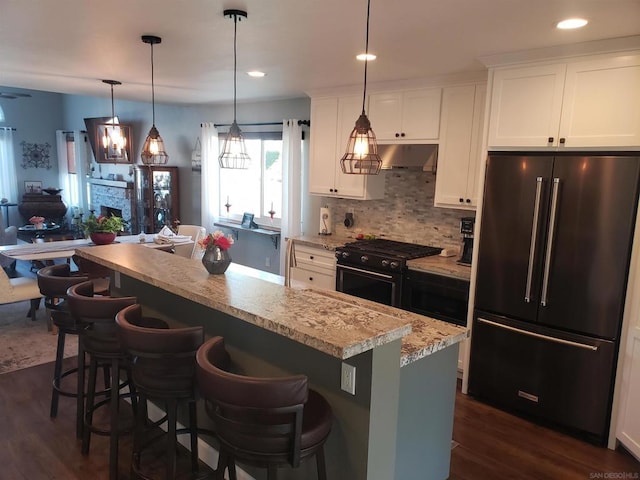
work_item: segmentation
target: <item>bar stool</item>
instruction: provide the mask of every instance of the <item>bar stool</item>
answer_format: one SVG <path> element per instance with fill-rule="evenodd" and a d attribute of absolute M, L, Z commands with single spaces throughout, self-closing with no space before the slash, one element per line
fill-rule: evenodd
<path fill-rule="evenodd" d="M 80 340 L 83 351 L 89 358 L 89 376 L 87 388 L 82 445 L 82 455 L 89 454 L 91 433 L 110 436 L 110 454 L 109 471 L 111 480 L 117 479 L 118 467 L 118 450 L 119 436 L 128 431 L 119 427 L 119 399 L 125 396 L 132 397 L 132 407 L 136 410 L 135 390 L 131 384 L 131 367 L 128 354 L 123 349 L 118 338 L 115 317 L 118 311 L 137 302 L 136 297 L 121 297 L 95 296 L 95 285 L 91 280 L 69 287 L 67 294 L 68 307 L 75 319 L 87 326 L 81 331 Z M 96 392 L 96 380 L 98 365 L 109 365 L 111 374 L 110 389 L 103 392 Z M 110 405 L 110 425 L 108 429 L 101 429 L 93 424 L 93 414 L 96 409 L 106 404 Z M 150 328 L 169 328 L 166 322 L 155 318 L 142 318 L 141 325 Z M 131 393 L 121 395 L 119 390 L 128 385 Z M 123 369 L 127 375 L 127 381 L 120 382 L 120 373 Z M 104 396 L 108 397 L 96 402 L 96 397 Z"/>
<path fill-rule="evenodd" d="M 176 462 L 177 434 L 190 433 L 190 439 L 192 472 L 198 472 L 198 433 L 215 434 L 211 431 L 197 428 L 195 380 L 195 354 L 204 341 L 203 327 L 193 327 L 164 330 L 154 329 L 137 326 L 142 318 L 141 305 L 133 305 L 120 311 L 116 316 L 119 337 L 123 346 L 133 358 L 133 381 L 140 399 L 134 436 L 132 471 L 133 476 L 140 476 L 140 459 L 143 449 L 156 440 L 147 441 L 147 416 L 145 407 L 147 400 L 156 400 L 164 403 L 166 407 L 167 434 L 166 457 L 166 479 L 174 479 L 176 474 Z M 176 429 L 178 403 L 188 404 L 189 416 L 189 427 L 184 429 Z"/>
<path fill-rule="evenodd" d="M 58 336 L 56 356 L 54 368 L 52 396 L 50 410 L 50 416 L 55 419 L 58 410 L 59 396 L 75 397 L 77 401 L 76 424 L 76 434 L 79 439 L 82 435 L 83 421 L 82 414 L 83 410 L 84 374 L 84 353 L 78 340 L 78 366 L 62 372 L 66 335 L 78 335 L 84 326 L 73 318 L 70 314 L 65 301 L 68 288 L 76 284 L 87 281 L 89 277 L 72 276 L 70 266 L 65 263 L 45 267 L 38 270 L 37 275 L 38 286 L 41 293 L 45 298 L 45 306 L 51 314 L 51 320 L 58 330 Z M 75 391 L 61 389 L 61 383 L 64 378 L 74 373 L 78 373 L 78 380 Z"/>
<path fill-rule="evenodd" d="M 220 368 L 221 354 L 224 350 L 224 342 L 220 336 L 206 342 L 197 352 L 197 376 L 199 389 L 206 402 L 207 413 L 212 418 L 221 446 L 216 474 L 218 479 L 224 479 L 224 473 L 228 468 L 230 480 L 236 480 L 235 461 L 237 459 L 258 467 L 268 468 L 268 480 L 277 480 L 277 466 L 286 465 L 298 468 L 300 461 L 315 454 L 319 480 L 326 480 L 326 469 L 324 455 L 324 445 L 332 427 L 332 412 L 330 406 L 320 394 L 308 388 L 308 378 L 303 375 L 274 378 L 249 377 L 226 372 Z"/>

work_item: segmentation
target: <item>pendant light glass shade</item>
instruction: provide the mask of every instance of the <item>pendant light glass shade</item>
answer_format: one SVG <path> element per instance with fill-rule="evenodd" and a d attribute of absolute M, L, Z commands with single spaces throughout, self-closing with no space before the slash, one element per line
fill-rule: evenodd
<path fill-rule="evenodd" d="M 340 162 L 342 172 L 346 174 L 377 175 L 380 171 L 383 162 L 378 154 L 377 142 L 369 120 L 366 115 L 365 110 L 367 78 L 367 70 L 368 60 L 365 58 L 364 83 L 364 87 L 362 108 L 362 112 L 360 116 L 357 120 L 348 140 L 347 149 Z M 365 55 L 368 55 L 369 24 L 370 10 L 370 0 L 368 0 L 367 12 L 366 41 Z"/>
<path fill-rule="evenodd" d="M 237 25 L 239 18 L 247 18 L 247 12 L 240 10 L 225 10 L 224 15 L 234 19 L 234 99 L 233 103 L 234 113 L 234 119 L 224 141 L 222 150 L 219 159 L 220 168 L 243 169 L 249 168 L 250 158 L 247 153 L 244 138 L 236 120 L 237 67 Z"/>
<path fill-rule="evenodd" d="M 148 165 L 162 165 L 167 163 L 169 157 L 165 149 L 164 142 L 155 125 L 155 103 L 154 78 L 153 45 L 161 43 L 161 38 L 156 36 L 142 35 L 142 41 L 151 45 L 151 72 L 152 94 L 152 126 L 145 140 L 141 154 L 142 163 Z"/>
<path fill-rule="evenodd" d="M 114 80 L 102 80 L 102 82 L 111 86 L 111 107 L 112 113 L 110 121 L 98 125 L 98 144 L 102 146 L 100 153 L 101 157 L 100 161 L 114 163 L 129 163 L 129 155 L 127 146 L 130 135 L 130 126 L 119 124 L 115 115 L 113 85 L 121 85 L 121 82 Z"/>

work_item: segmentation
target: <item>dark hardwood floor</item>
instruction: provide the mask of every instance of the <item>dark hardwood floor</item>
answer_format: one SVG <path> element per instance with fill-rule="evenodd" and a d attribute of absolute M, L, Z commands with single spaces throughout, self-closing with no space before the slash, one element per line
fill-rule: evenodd
<path fill-rule="evenodd" d="M 601 479 L 612 478 L 640 479 L 640 463 L 622 448 L 615 451 L 596 446 L 501 411 L 458 392 L 456 402 L 453 439 L 460 444 L 452 450 L 450 480 L 502 479 L 544 480 Z M 626 473 L 630 475 L 613 475 Z"/>
<path fill-rule="evenodd" d="M 458 393 L 454 427 L 454 440 L 460 443 L 452 450 L 451 480 L 516 479 L 557 480 L 603 478 L 640 478 L 640 464 L 625 451 L 613 451 L 592 445 L 512 416 Z M 108 478 L 108 437 L 93 436 L 90 454 L 85 457 L 80 454 L 80 443 L 75 439 L 74 420 L 74 399 L 62 397 L 58 417 L 53 420 L 48 418 L 52 365 L 46 364 L 0 376 L 0 480 L 30 480 L 53 479 L 76 480 L 99 480 Z M 120 444 L 120 474 L 122 479 L 128 479 L 131 450 L 130 437 L 125 437 Z M 630 476 L 607 476 L 597 474 L 631 472 Z M 182 455 L 183 461 L 188 461 L 187 455 Z"/>

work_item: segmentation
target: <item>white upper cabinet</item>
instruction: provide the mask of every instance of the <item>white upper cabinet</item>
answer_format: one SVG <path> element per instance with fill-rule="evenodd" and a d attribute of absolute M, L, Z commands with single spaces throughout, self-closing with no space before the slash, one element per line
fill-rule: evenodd
<path fill-rule="evenodd" d="M 362 110 L 362 97 L 354 96 L 347 97 L 337 97 L 315 98 L 311 100 L 311 118 L 309 181 L 309 193 L 318 195 L 357 199 L 379 199 L 384 197 L 384 173 L 375 176 L 365 175 L 348 175 L 341 172 L 340 160 L 347 146 L 347 140 Z"/>
<path fill-rule="evenodd" d="M 640 55 L 611 56 L 567 63 L 537 66 L 498 68 L 494 71 L 488 141 L 489 148 L 514 147 L 580 148 L 585 147 L 640 147 Z"/>
<path fill-rule="evenodd" d="M 443 90 L 441 125 L 434 205 L 440 207 L 468 209 L 475 210 L 477 203 L 478 175 L 481 160 L 482 130 L 486 92 L 486 84 L 446 87 Z"/>
<path fill-rule="evenodd" d="M 369 98 L 369 107 L 368 116 L 379 143 L 425 143 L 439 139 L 441 95 L 442 88 L 421 89 L 371 94 Z"/>

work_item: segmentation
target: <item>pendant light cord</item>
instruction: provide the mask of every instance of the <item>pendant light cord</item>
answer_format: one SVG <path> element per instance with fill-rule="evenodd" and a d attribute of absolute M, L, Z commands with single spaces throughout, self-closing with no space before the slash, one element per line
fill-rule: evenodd
<path fill-rule="evenodd" d="M 234 16 L 234 122 L 236 122 L 236 109 L 237 75 L 237 27 L 238 17 L 236 13 Z"/>
<path fill-rule="evenodd" d="M 365 112 L 366 95 L 367 79 L 368 54 L 369 36 L 369 28 L 370 6 L 370 0 L 368 0 L 367 9 L 366 33 L 365 54 L 364 82 L 364 87 L 362 109 L 362 113 L 364 116 Z"/>
<path fill-rule="evenodd" d="M 111 97 L 112 115 L 112 125 L 115 125 L 115 117 L 114 102 L 113 83 L 110 84 L 111 90 Z"/>
<path fill-rule="evenodd" d="M 151 47 L 151 67 L 152 95 L 152 125 L 156 126 L 155 125 L 155 103 L 154 82 L 154 66 L 153 47 L 153 43 L 150 43 Z"/>

